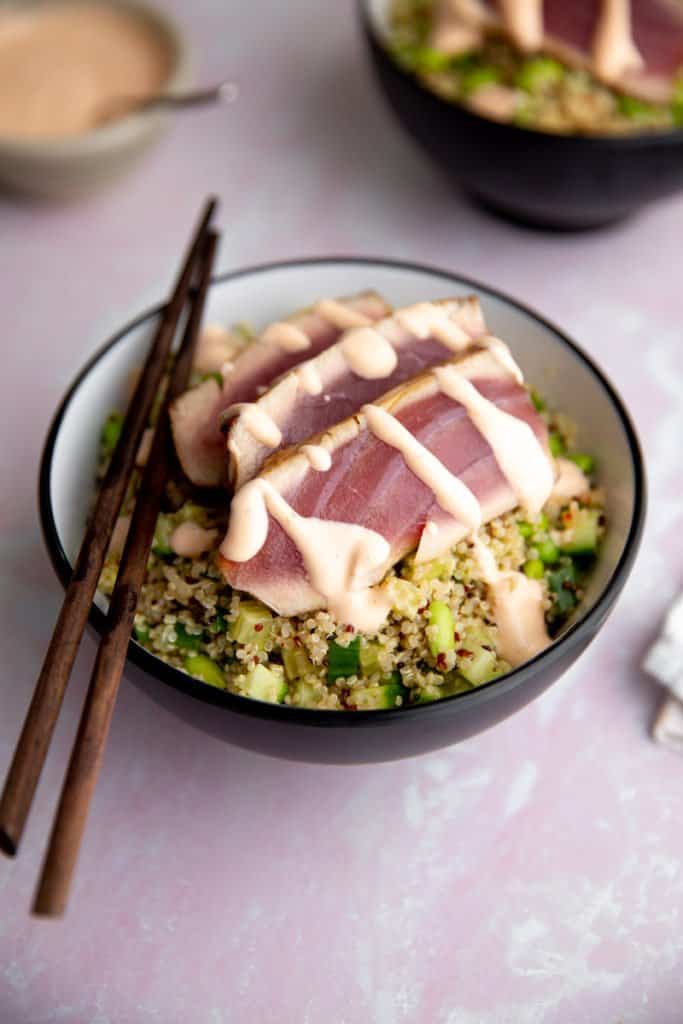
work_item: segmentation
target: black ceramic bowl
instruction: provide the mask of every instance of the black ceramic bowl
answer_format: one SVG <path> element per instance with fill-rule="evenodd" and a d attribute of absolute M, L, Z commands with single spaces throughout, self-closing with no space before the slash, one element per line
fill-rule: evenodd
<path fill-rule="evenodd" d="M 536 314 L 490 288 L 443 271 L 380 260 L 329 259 L 273 264 L 215 278 L 209 293 L 208 319 L 227 323 L 246 320 L 259 327 L 322 296 L 344 294 L 374 287 L 396 305 L 474 292 L 480 296 L 490 329 L 509 342 L 528 380 L 577 422 L 579 446 L 596 454 L 608 497 L 609 533 L 578 617 L 550 647 L 520 668 L 477 690 L 414 708 L 355 713 L 321 712 L 257 702 L 208 687 L 166 664 L 132 641 L 129 657 L 149 678 L 131 668 L 127 677 L 185 721 L 237 745 L 288 759 L 346 764 L 397 759 L 453 744 L 501 721 L 545 690 L 574 662 L 601 627 L 628 576 L 639 542 L 646 501 L 642 458 L 634 431 L 618 395 L 596 366 L 564 334 Z M 49 553 L 62 583 L 67 580 L 81 540 L 93 490 L 99 434 L 106 412 L 122 407 L 131 368 L 139 366 L 159 313 L 158 307 L 127 324 L 98 351 L 78 375 L 58 410 L 45 445 L 40 476 L 40 514 Z M 99 594 L 90 621 L 101 631 L 106 603 Z"/>
<path fill-rule="evenodd" d="M 415 77 L 399 68 L 386 50 L 387 14 L 392 0 L 359 0 L 364 33 L 380 86 L 398 118 L 409 133 L 452 180 L 478 200 L 508 216 L 542 227 L 560 229 L 582 229 L 600 226 L 626 216 L 651 201 L 673 194 L 683 186 L 683 130 L 624 137 L 593 137 L 553 135 L 487 120 L 460 106 L 446 102 L 420 84 Z"/>

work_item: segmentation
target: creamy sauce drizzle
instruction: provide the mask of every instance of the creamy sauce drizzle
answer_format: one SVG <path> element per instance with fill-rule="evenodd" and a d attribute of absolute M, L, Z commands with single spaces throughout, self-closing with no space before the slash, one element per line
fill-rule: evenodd
<path fill-rule="evenodd" d="M 520 368 L 514 359 L 507 344 L 497 337 L 488 335 L 478 339 L 477 343 L 486 348 L 492 353 L 500 365 L 507 369 L 518 384 L 522 385 L 524 381 L 524 377 Z"/>
<path fill-rule="evenodd" d="M 327 472 L 331 468 L 332 460 L 331 456 L 328 450 L 320 445 L 306 444 L 300 447 L 300 451 L 304 454 L 312 468 L 319 472 Z"/>
<path fill-rule="evenodd" d="M 282 440 L 282 434 L 278 426 L 271 416 L 256 403 L 236 403 L 228 408 L 223 414 L 222 419 L 225 423 L 237 415 L 244 427 L 258 443 L 270 448 L 275 448 L 279 446 Z"/>
<path fill-rule="evenodd" d="M 432 303 L 424 302 L 399 311 L 395 315 L 395 320 L 406 330 L 420 339 L 434 337 L 454 352 L 460 352 L 471 343 L 471 338 L 442 308 Z"/>
<path fill-rule="evenodd" d="M 362 327 L 350 330 L 345 335 L 341 344 L 341 351 L 349 367 L 354 374 L 365 379 L 378 379 L 390 376 L 396 368 L 398 361 L 398 357 L 391 343 L 377 330 L 371 327 Z"/>
<path fill-rule="evenodd" d="M 368 326 L 372 321 L 365 315 L 338 300 L 325 298 L 318 301 L 314 307 L 314 311 L 322 318 L 340 330 L 345 330 L 355 327 Z"/>
<path fill-rule="evenodd" d="M 601 11 L 596 27 L 593 40 L 592 53 L 595 70 L 600 77 L 607 81 L 617 81 L 624 72 L 641 68 L 645 63 L 634 42 L 632 31 L 630 0 L 603 0 Z"/>
<path fill-rule="evenodd" d="M 588 491 L 590 486 L 587 477 L 579 467 L 571 460 L 560 457 L 556 459 L 556 466 L 558 474 L 551 493 L 551 499 L 558 501 L 568 501 L 578 497 Z"/>
<path fill-rule="evenodd" d="M 323 389 L 323 384 L 313 359 L 301 364 L 295 371 L 297 386 L 305 393 L 311 395 L 320 395 Z"/>
<path fill-rule="evenodd" d="M 123 97 L 146 97 L 162 90 L 171 68 L 171 55 L 163 37 L 155 27 L 133 11 L 104 4 L 66 3 L 48 4 L 4 4 L 0 6 L 0 136 L 29 139 L 74 137 L 92 130 L 116 113 L 127 112 L 119 104 Z"/>
<path fill-rule="evenodd" d="M 544 592 L 540 581 L 530 579 L 522 573 L 514 571 L 499 571 L 491 550 L 478 538 L 473 536 L 474 553 L 487 586 L 489 595 L 494 608 L 495 620 L 498 631 L 498 654 L 514 667 L 530 659 L 547 647 L 550 641 L 545 623 L 544 602 Z"/>
<path fill-rule="evenodd" d="M 261 341 L 275 344 L 285 351 L 294 353 L 307 350 L 311 344 L 309 336 L 300 328 L 292 323 L 282 321 L 270 324 L 261 335 Z"/>
<path fill-rule="evenodd" d="M 452 366 L 435 367 L 433 372 L 442 392 L 463 405 L 473 423 L 489 444 L 501 471 L 531 519 L 536 519 L 552 490 L 554 480 L 551 462 L 530 426 L 525 422 L 505 412 L 486 399 Z"/>
<path fill-rule="evenodd" d="M 244 485 L 233 498 L 229 528 L 220 552 L 228 561 L 245 562 L 256 556 L 267 540 L 269 514 L 273 516 L 300 552 L 311 586 L 322 597 L 333 617 L 366 632 L 375 632 L 387 618 L 392 601 L 374 584 L 389 563 L 390 545 L 380 533 L 358 525 L 300 516 L 268 481 L 258 477 Z M 514 666 L 535 655 L 549 643 L 544 616 L 542 585 L 521 573 L 498 571 L 492 552 L 475 535 L 482 522 L 482 507 L 473 492 L 454 475 L 391 414 L 378 405 L 368 404 L 361 409 L 369 432 L 400 452 L 410 470 L 430 489 L 440 507 L 464 526 L 472 541 L 495 610 L 500 655 Z M 553 464 L 528 424 L 499 409 L 493 402 L 483 397 L 454 365 L 431 370 L 442 392 L 463 405 L 472 421 L 489 444 L 503 475 L 531 518 L 536 518 L 553 490 Z M 328 471 L 332 463 L 332 455 L 320 445 L 303 445 L 300 450 L 315 470 Z M 522 375 L 504 343 L 490 336 L 485 343 L 520 383 Z M 441 530 L 435 521 L 427 521 L 424 531 L 433 545 Z M 565 475 L 577 467 L 566 459 Z M 242 406 L 243 415 L 249 415 L 250 405 Z"/>
<path fill-rule="evenodd" d="M 201 332 L 199 337 L 194 359 L 194 369 L 206 373 L 220 371 L 223 376 L 223 367 L 229 364 L 232 370 L 232 365 L 229 361 L 234 357 L 241 345 L 240 341 L 226 328 L 218 324 L 207 324 Z"/>
<path fill-rule="evenodd" d="M 268 514 L 272 515 L 299 550 L 312 587 L 321 595 L 331 613 L 339 622 L 352 623 L 365 632 L 375 633 L 386 619 L 392 601 L 378 589 L 372 587 L 372 581 L 388 562 L 390 545 L 381 534 L 358 525 L 300 516 L 268 482 L 262 479 L 254 479 L 240 489 L 234 497 L 228 533 L 221 547 L 221 554 L 228 560 L 244 562 L 255 556 L 266 541 L 268 530 Z"/>
<path fill-rule="evenodd" d="M 541 48 L 544 33 L 543 0 L 500 0 L 501 13 L 506 28 L 513 40 L 521 50 L 531 51 Z"/>
<path fill-rule="evenodd" d="M 438 504 L 455 519 L 474 530 L 481 526 L 482 514 L 480 503 L 470 489 L 456 477 L 392 415 L 376 405 L 366 405 L 362 409 L 368 428 L 374 436 L 399 451 L 410 469 L 432 492 Z"/>
<path fill-rule="evenodd" d="M 186 522 L 176 526 L 169 539 L 169 544 L 174 553 L 180 557 L 191 558 L 197 558 L 214 547 L 219 535 L 217 529 L 206 529 L 193 522 Z"/>

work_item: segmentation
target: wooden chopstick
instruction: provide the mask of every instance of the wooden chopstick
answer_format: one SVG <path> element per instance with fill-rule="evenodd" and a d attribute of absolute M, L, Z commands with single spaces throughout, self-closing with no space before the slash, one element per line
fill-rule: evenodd
<path fill-rule="evenodd" d="M 201 276 L 176 362 L 173 368 L 135 506 L 104 630 L 97 655 L 83 712 L 62 791 L 33 909 L 38 915 L 57 916 L 64 912 L 89 807 L 99 772 L 135 615 L 172 454 L 168 409 L 171 401 L 186 389 L 190 373 L 218 238 L 211 232 L 207 239 Z"/>
<path fill-rule="evenodd" d="M 178 275 L 170 300 L 163 313 L 127 414 L 120 437 L 98 496 L 53 633 L 0 799 L 0 850 L 13 857 L 17 850 L 59 713 L 122 501 L 125 494 L 143 432 L 148 422 L 151 406 L 158 392 L 180 316 L 184 308 L 198 260 L 205 246 L 208 229 L 217 201 L 212 197 L 206 204 L 183 265 Z"/>

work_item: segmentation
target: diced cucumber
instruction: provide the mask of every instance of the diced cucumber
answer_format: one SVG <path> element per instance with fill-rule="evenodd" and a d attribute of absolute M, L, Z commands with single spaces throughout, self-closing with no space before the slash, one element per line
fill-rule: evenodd
<path fill-rule="evenodd" d="M 599 526 L 600 510 L 592 508 L 579 508 L 573 512 L 569 523 L 565 518 L 564 523 L 567 528 L 568 538 L 561 542 L 562 553 L 574 555 L 594 554 L 597 550 Z"/>
<path fill-rule="evenodd" d="M 290 686 L 290 695 L 292 704 L 301 707 L 312 707 L 316 705 L 316 689 L 314 685 L 303 680 L 299 679 Z"/>
<path fill-rule="evenodd" d="M 522 568 L 527 578 L 539 580 L 543 578 L 545 571 L 544 563 L 538 558 L 527 560 Z"/>
<path fill-rule="evenodd" d="M 440 601 L 434 600 L 429 604 L 429 626 L 433 628 L 430 632 L 428 643 L 432 655 L 435 656 L 455 649 L 455 641 L 454 634 L 455 626 L 452 612 L 448 605 Z"/>
<path fill-rule="evenodd" d="M 175 642 L 177 647 L 187 650 L 195 652 L 200 650 L 202 642 L 202 635 L 188 632 L 186 627 L 182 622 L 177 622 L 174 626 L 176 638 Z"/>
<path fill-rule="evenodd" d="M 157 520 L 152 546 L 152 550 L 155 555 L 162 556 L 167 556 L 173 554 L 170 544 L 170 537 L 174 527 L 172 520 L 168 515 L 161 513 Z"/>
<path fill-rule="evenodd" d="M 496 652 L 479 646 L 472 651 L 472 657 L 461 659 L 458 664 L 458 670 L 465 679 L 474 686 L 482 685 L 496 675 Z"/>
<path fill-rule="evenodd" d="M 382 671 L 379 659 L 379 657 L 383 650 L 383 648 L 381 644 L 363 639 L 360 644 L 359 653 L 359 660 L 361 672 L 365 676 L 369 676 Z"/>
<path fill-rule="evenodd" d="M 123 423 L 123 415 L 118 412 L 112 412 L 108 417 L 103 426 L 101 434 L 101 443 L 104 454 L 108 457 L 112 455 L 115 448 L 119 440 Z"/>
<path fill-rule="evenodd" d="M 544 57 L 536 57 L 525 60 L 517 73 L 516 80 L 516 86 L 532 94 L 542 93 L 564 77 L 564 68 L 562 64 L 552 58 Z"/>
<path fill-rule="evenodd" d="M 285 672 L 287 679 L 291 681 L 300 679 L 313 670 L 313 666 L 309 659 L 305 650 L 303 647 L 293 644 L 289 646 L 282 647 L 281 654 Z"/>
<path fill-rule="evenodd" d="M 184 664 L 185 671 L 209 685 L 219 689 L 225 689 L 225 677 L 219 665 L 213 660 L 207 656 L 202 654 L 195 654 L 186 658 Z"/>
<path fill-rule="evenodd" d="M 272 634 L 273 624 L 273 616 L 269 609 L 260 602 L 252 600 L 241 600 L 237 616 L 230 628 L 230 636 L 236 642 L 242 644 L 250 644 L 263 651 Z"/>
<path fill-rule="evenodd" d="M 390 709 L 405 703 L 409 695 L 409 690 L 401 684 L 399 675 L 399 681 L 393 680 L 386 683 L 355 688 L 351 691 L 350 700 L 358 710 Z"/>
<path fill-rule="evenodd" d="M 328 657 L 327 678 L 330 683 L 334 682 L 338 679 L 358 675 L 360 671 L 360 637 L 355 637 L 348 646 L 343 646 L 334 641 L 329 642 Z"/>
<path fill-rule="evenodd" d="M 577 465 L 586 475 L 590 475 L 595 470 L 595 461 L 593 456 L 589 454 L 579 453 L 568 455 L 569 459 Z"/>
<path fill-rule="evenodd" d="M 287 686 L 282 669 L 278 666 L 267 666 L 259 664 L 250 670 L 247 674 L 245 685 L 245 691 L 251 698 L 272 703 L 282 703 L 287 693 Z"/>

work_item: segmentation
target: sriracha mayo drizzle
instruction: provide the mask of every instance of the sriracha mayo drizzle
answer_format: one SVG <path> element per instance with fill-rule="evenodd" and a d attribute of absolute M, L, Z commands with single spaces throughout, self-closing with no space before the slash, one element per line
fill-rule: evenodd
<path fill-rule="evenodd" d="M 220 550 L 227 561 L 247 562 L 259 552 L 267 540 L 269 513 L 279 524 L 300 552 L 312 588 L 319 594 L 334 617 L 368 633 L 376 631 L 390 612 L 390 602 L 378 584 L 391 561 L 391 546 L 381 534 L 360 525 L 300 516 L 269 481 L 261 476 L 245 484 L 234 497 L 228 533 Z M 436 501 L 471 538 L 494 604 L 503 657 L 514 665 L 531 656 L 548 643 L 544 619 L 542 585 L 519 573 L 500 573 L 492 554 L 475 534 L 482 523 L 482 506 L 472 491 L 454 475 L 382 405 L 367 404 L 361 409 L 359 425 L 400 452 L 410 470 L 431 490 Z M 440 391 L 464 406 L 473 423 L 487 441 L 509 487 L 535 519 L 552 492 L 554 471 L 549 457 L 527 423 L 504 412 L 478 392 L 455 362 L 430 371 Z M 318 445 L 305 445 L 299 450 L 314 468 L 327 472 L 335 454 Z M 438 544 L 440 526 L 431 520 L 424 528 L 430 542 Z M 501 364 L 515 380 L 520 372 L 507 364 L 512 358 L 506 348 Z M 497 359 L 501 354 L 493 344 L 491 354 Z"/>
<path fill-rule="evenodd" d="M 596 74 L 607 81 L 617 81 L 624 72 L 641 68 L 644 62 L 635 44 L 632 33 L 630 0 L 603 0 L 601 11 L 594 34 L 592 52 Z"/>
<path fill-rule="evenodd" d="M 271 323 L 259 337 L 262 342 L 275 344 L 285 351 L 294 353 L 307 350 L 311 344 L 309 336 L 297 325 L 284 321 Z"/>

